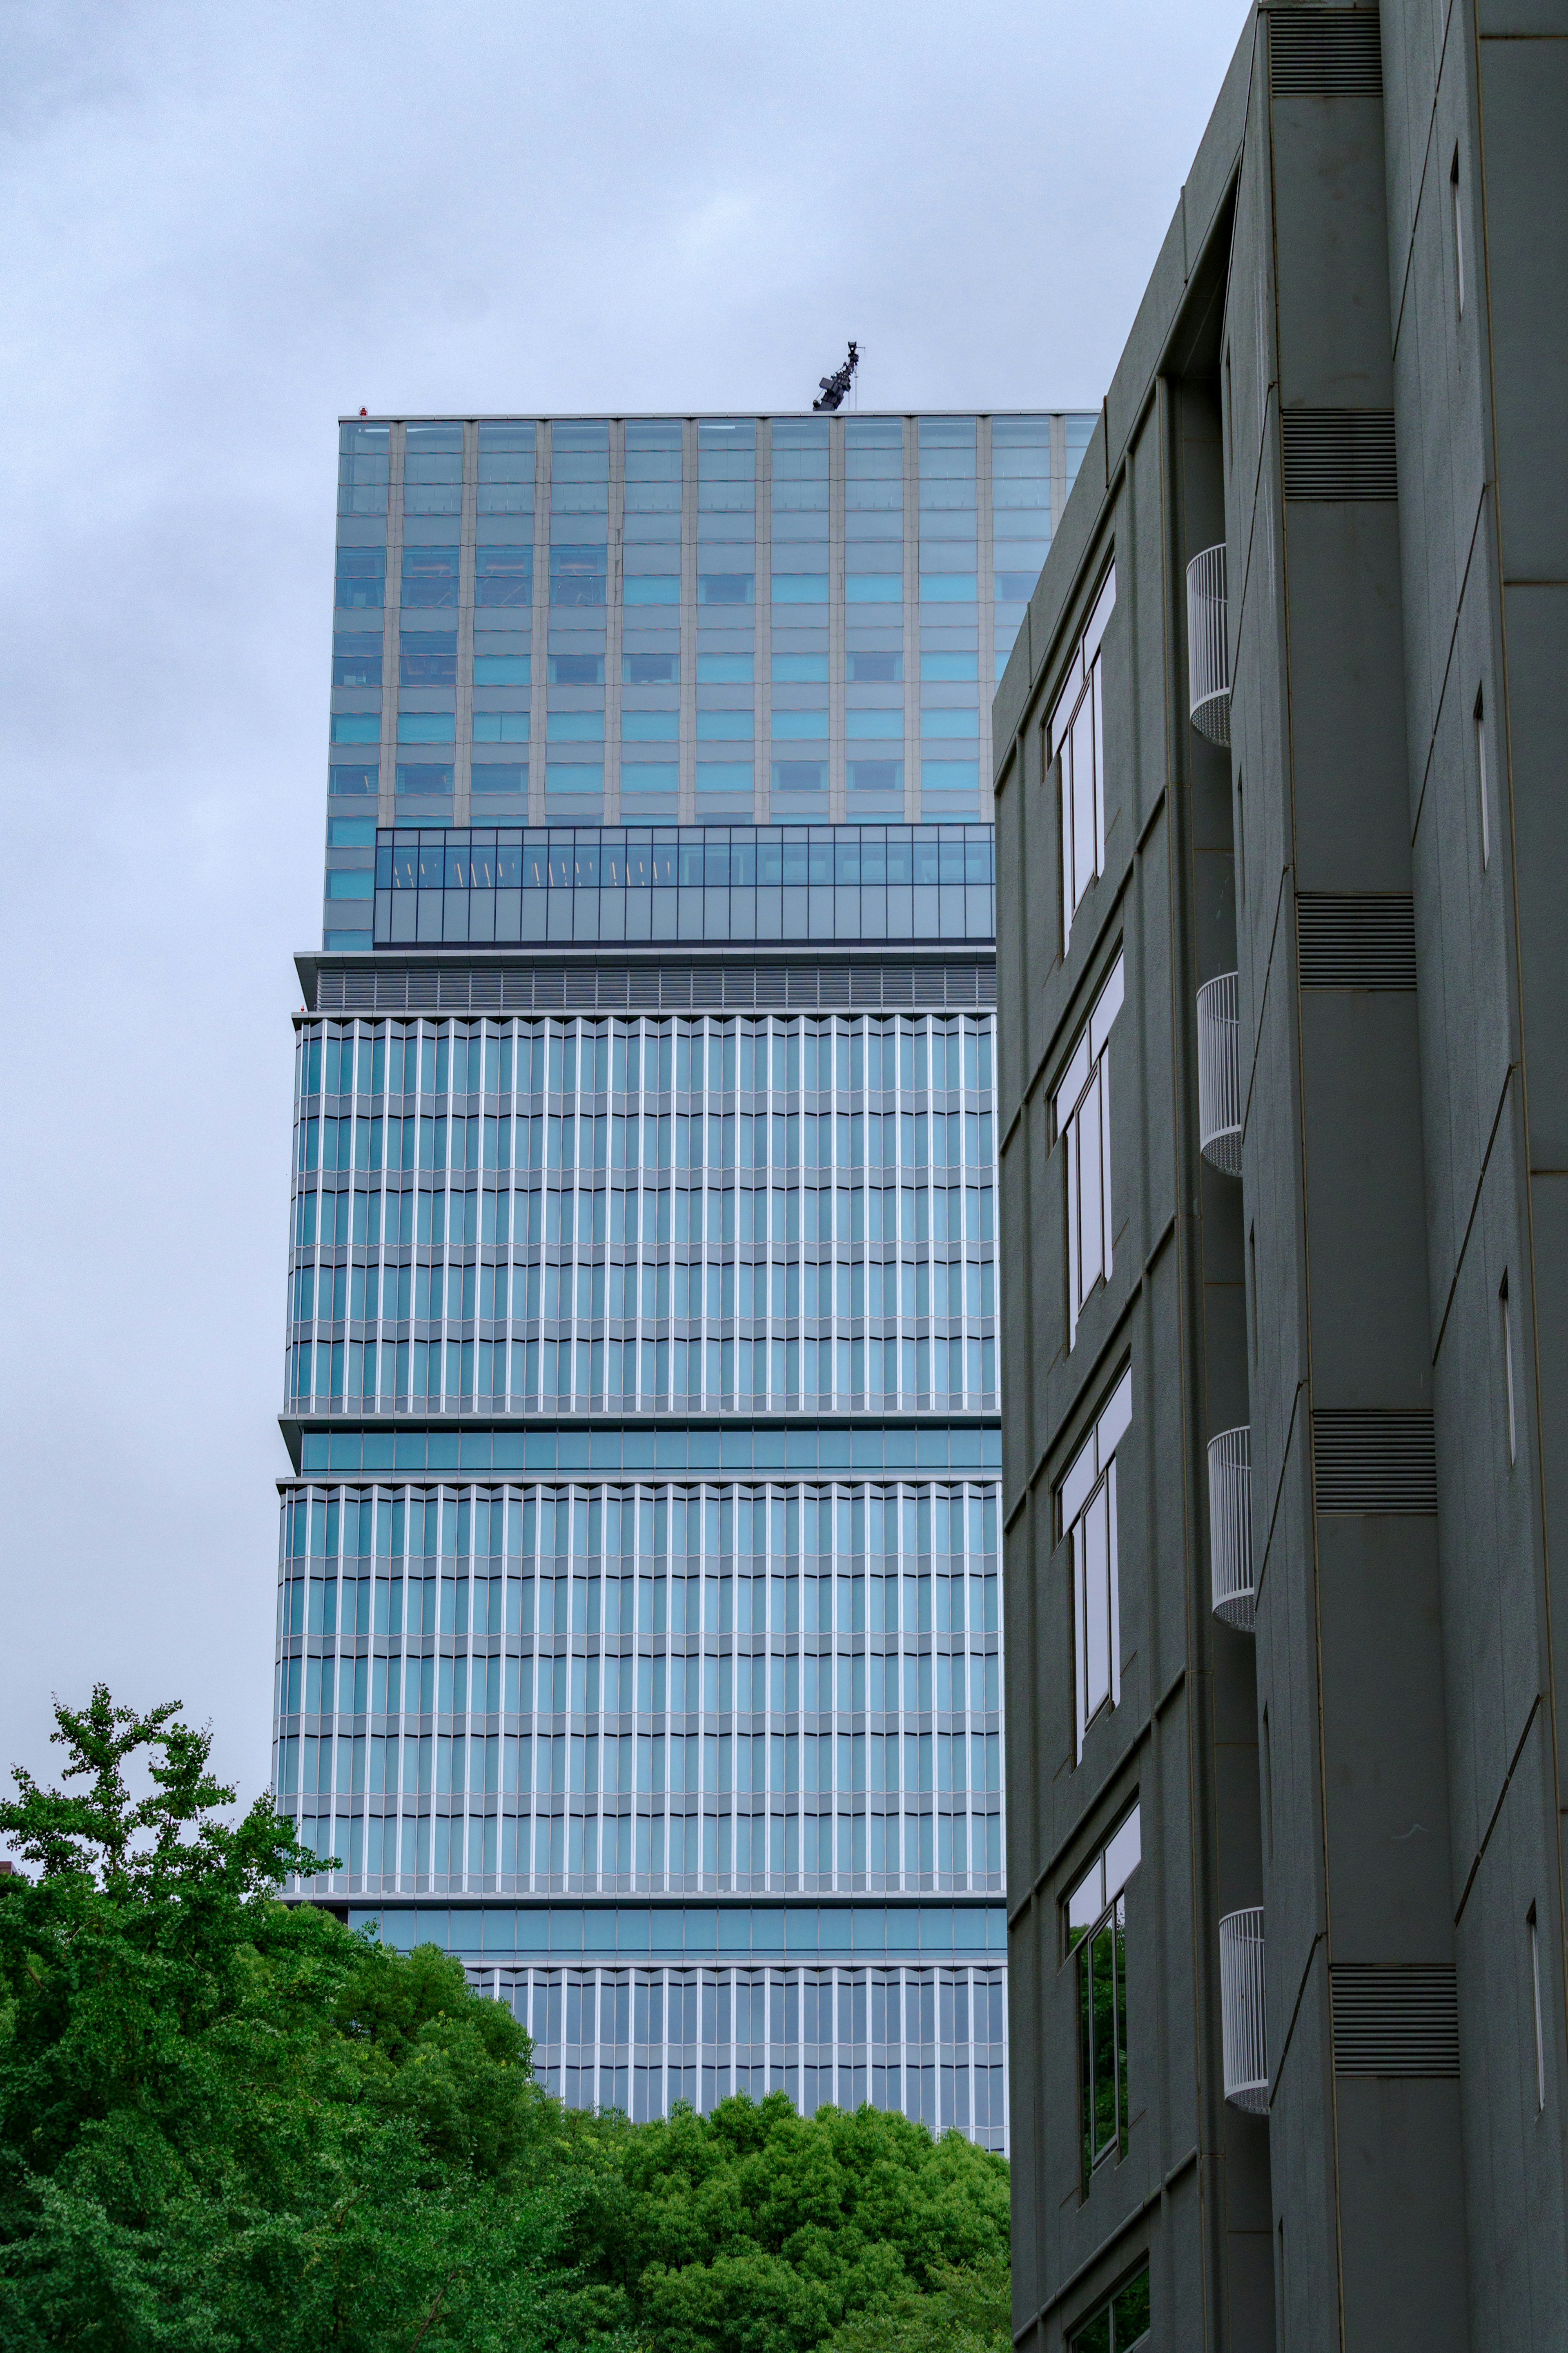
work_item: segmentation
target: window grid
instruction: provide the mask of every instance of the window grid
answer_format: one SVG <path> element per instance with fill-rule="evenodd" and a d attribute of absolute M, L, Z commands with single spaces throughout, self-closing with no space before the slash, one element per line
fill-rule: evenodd
<path fill-rule="evenodd" d="M 1005 1981 L 1000 1972 L 976 1969 L 756 1969 L 491 1968 L 469 1964 L 470 1980 L 509 2005 L 533 2037 L 535 2073 L 570 2107 L 619 2107 L 638 2122 L 665 2114 L 680 2099 L 705 2114 L 732 2093 L 786 2092 L 805 2115 L 831 2103 L 850 2111 L 865 2103 L 924 2122 L 935 2132 L 956 2127 L 988 2148 L 1005 2149 L 1006 2118 Z"/>
<path fill-rule="evenodd" d="M 981 1018 L 302 1023 L 299 1037 L 286 1384 L 297 1412 L 995 1410 L 994 1025 Z"/>
<path fill-rule="evenodd" d="M 308 1846 L 342 1867 L 321 1875 L 319 1892 L 394 1894 L 998 1891 L 1002 1885 L 1001 1645 L 994 1483 L 950 1483 L 291 1488 L 282 1501 L 275 1682 L 275 1788 Z"/>

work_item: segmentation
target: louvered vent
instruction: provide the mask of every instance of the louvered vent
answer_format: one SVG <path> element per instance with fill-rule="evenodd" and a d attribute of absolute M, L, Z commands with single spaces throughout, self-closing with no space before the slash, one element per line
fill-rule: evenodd
<path fill-rule="evenodd" d="M 1347 2076 L 1456 2077 L 1460 2073 L 1456 1972 L 1452 1964 L 1393 1968 L 1366 1965 L 1341 1965 L 1331 1968 L 1332 2035 L 1335 2073 Z"/>
<path fill-rule="evenodd" d="M 1397 498 L 1394 412 L 1329 409 L 1289 409 L 1281 412 L 1284 497 L 1288 501 L 1387 501 Z"/>
<path fill-rule="evenodd" d="M 318 966 L 311 1011 L 440 1012 L 558 1010 L 858 1010 L 991 1008 L 995 1003 L 995 966 L 988 961 L 947 965 L 661 964 L 607 965 L 587 964 L 468 966 L 411 965 L 379 960 L 373 968 Z"/>
<path fill-rule="evenodd" d="M 1380 24 L 1376 8 L 1325 8 L 1289 6 L 1268 11 L 1270 94 L 1275 98 L 1378 94 L 1382 89 Z"/>
<path fill-rule="evenodd" d="M 1327 1409 L 1313 1414 L 1314 1481 L 1318 1511 L 1322 1514 L 1428 1514 L 1436 1512 L 1435 1431 L 1431 1410 Z"/>
<path fill-rule="evenodd" d="M 1302 987 L 1413 990 L 1416 980 L 1413 897 L 1408 893 L 1302 893 L 1297 899 L 1300 975 Z"/>

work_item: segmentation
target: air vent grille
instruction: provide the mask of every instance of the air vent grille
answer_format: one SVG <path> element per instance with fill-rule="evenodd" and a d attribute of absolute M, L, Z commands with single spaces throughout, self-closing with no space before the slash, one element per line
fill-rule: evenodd
<path fill-rule="evenodd" d="M 1414 905 L 1410 893 L 1352 893 L 1302 892 L 1297 898 L 1300 974 L 1302 987 L 1413 990 L 1416 985 Z"/>
<path fill-rule="evenodd" d="M 1456 1971 L 1452 1965 L 1394 1967 L 1342 1965 L 1330 1969 L 1334 2073 L 1346 2076 L 1456 2077 L 1460 2073 Z"/>
<path fill-rule="evenodd" d="M 1313 1416 L 1313 1451 L 1316 1501 L 1320 1514 L 1430 1514 L 1437 1510 L 1434 1419 L 1430 1409 L 1395 1410 L 1353 1409 L 1317 1410 Z"/>
<path fill-rule="evenodd" d="M 1323 8 L 1294 6 L 1269 11 L 1269 79 L 1271 95 L 1276 99 L 1303 96 L 1328 97 L 1381 93 L 1382 84 L 1380 23 L 1376 8 Z"/>
<path fill-rule="evenodd" d="M 1394 412 L 1329 409 L 1288 409 L 1281 413 L 1284 498 L 1288 501 L 1387 501 L 1398 497 Z"/>
<path fill-rule="evenodd" d="M 444 966 L 378 961 L 374 966 L 316 968 L 313 1012 L 605 1010 L 939 1010 L 993 1008 L 996 997 L 995 965 L 987 959 L 948 965 L 684 964 Z"/>

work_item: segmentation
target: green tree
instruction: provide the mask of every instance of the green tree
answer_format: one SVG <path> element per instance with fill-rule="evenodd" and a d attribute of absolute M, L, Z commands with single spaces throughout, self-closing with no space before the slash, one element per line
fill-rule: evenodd
<path fill-rule="evenodd" d="M 934 2140 L 923 2127 L 865 2106 L 850 2115 L 828 2107 L 804 2120 L 780 2093 L 755 2104 L 743 2097 L 723 2101 L 707 2119 L 679 2107 L 668 2120 L 635 2127 L 602 2121 L 600 2169 L 575 2210 L 570 2247 L 581 2278 L 574 2306 L 591 2309 L 598 2326 L 628 2326 L 651 2353 L 806 2353 L 847 2328 L 871 2332 L 850 2341 L 859 2353 L 880 2353 L 872 2317 L 973 2293 L 955 2283 L 981 2274 L 993 2284 L 1005 2276 L 1008 2222 L 1007 2167 L 954 2132 Z M 988 2320 L 975 2342 L 994 2334 Z"/>
<path fill-rule="evenodd" d="M 528 2041 L 508 2010 L 470 1994 L 460 1966 L 428 1947 L 406 1957 L 382 1950 L 318 1910 L 273 1900 L 287 1873 L 313 1865 L 264 1797 L 237 1822 L 224 1819 L 236 1796 L 210 1774 L 210 1735 L 180 1721 L 177 1704 L 142 1717 L 98 1687 L 87 1710 L 55 1709 L 68 1788 L 46 1791 L 18 1769 L 16 1799 L 0 1806 L 0 1832 L 37 1874 L 0 1879 L 0 2336 L 9 2353 L 67 2346 L 105 2353 L 284 2353 L 329 2345 L 363 2353 L 409 2348 L 522 2348 L 552 2341 L 563 2278 L 556 2254 L 567 2212 L 564 2120 L 533 2080 Z M 124 1768 L 142 1757 L 148 1794 L 133 1800 Z"/>

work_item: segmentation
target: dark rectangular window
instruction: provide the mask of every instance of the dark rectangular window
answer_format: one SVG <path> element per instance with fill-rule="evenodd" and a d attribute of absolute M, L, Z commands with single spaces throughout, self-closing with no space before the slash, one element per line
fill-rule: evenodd
<path fill-rule="evenodd" d="M 414 546 L 405 543 L 402 561 L 402 603 L 405 607 L 456 607 L 458 599 L 459 552 L 456 546 Z"/>
<path fill-rule="evenodd" d="M 475 549 L 475 605 L 482 607 L 531 607 L 533 594 L 532 547 L 490 545 Z"/>
<path fill-rule="evenodd" d="M 384 604 L 385 550 L 379 547 L 340 547 L 337 552 L 336 578 L 336 605 L 341 609 L 380 609 Z"/>
<path fill-rule="evenodd" d="M 405 685 L 435 686 L 456 685 L 457 657 L 455 634 L 402 630 L 400 634 L 399 682 Z"/>
<path fill-rule="evenodd" d="M 604 607 L 605 601 L 606 572 L 606 548 L 603 545 L 562 545 L 550 548 L 550 601 L 552 607 L 573 608 Z"/>
<path fill-rule="evenodd" d="M 383 680 L 382 658 L 383 642 L 381 631 L 372 632 L 340 631 L 334 635 L 332 684 L 338 687 L 380 687 Z"/>

